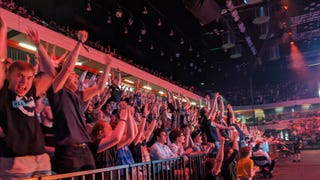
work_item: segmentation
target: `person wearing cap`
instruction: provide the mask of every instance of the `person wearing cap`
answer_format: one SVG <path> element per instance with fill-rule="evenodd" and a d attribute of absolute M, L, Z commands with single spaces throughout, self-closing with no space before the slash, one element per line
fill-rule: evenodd
<path fill-rule="evenodd" d="M 207 153 L 211 152 L 214 147 L 214 144 L 209 142 L 208 142 L 206 146 L 203 146 L 202 133 L 200 129 L 198 129 L 196 130 L 191 133 L 191 137 L 194 143 L 193 149 L 193 153 Z"/>

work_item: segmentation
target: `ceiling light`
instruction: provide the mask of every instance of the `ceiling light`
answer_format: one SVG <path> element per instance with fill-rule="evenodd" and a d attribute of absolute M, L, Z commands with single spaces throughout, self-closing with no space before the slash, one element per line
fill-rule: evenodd
<path fill-rule="evenodd" d="M 76 66 L 82 66 L 84 64 L 81 62 L 76 62 Z"/>
<path fill-rule="evenodd" d="M 142 41 L 142 37 L 140 35 L 138 38 L 138 42 L 141 43 Z"/>
<path fill-rule="evenodd" d="M 169 37 L 170 36 L 174 36 L 174 32 L 173 29 L 170 29 Z"/>
<path fill-rule="evenodd" d="M 121 9 L 117 9 L 115 15 L 116 17 L 120 19 L 120 17 L 121 19 L 123 15 L 123 11 Z"/>
<path fill-rule="evenodd" d="M 164 52 L 165 51 L 161 50 L 160 55 L 161 56 L 163 57 L 164 56 Z"/>
<path fill-rule="evenodd" d="M 128 34 L 128 28 L 126 27 L 124 27 L 124 34 Z"/>
<path fill-rule="evenodd" d="M 165 93 L 162 91 L 157 92 L 162 95 Z"/>
<path fill-rule="evenodd" d="M 104 73 L 104 71 L 100 70 L 99 73 Z"/>
<path fill-rule="evenodd" d="M 22 42 L 20 42 L 19 45 L 20 46 L 27 49 L 32 51 L 36 51 L 38 49 L 36 47 Z"/>
<path fill-rule="evenodd" d="M 88 1 L 86 11 L 91 12 L 92 10 L 91 5 Z"/>
<path fill-rule="evenodd" d="M 152 90 L 153 89 L 149 86 L 143 86 L 143 88 L 148 90 Z"/>
<path fill-rule="evenodd" d="M 174 60 L 172 56 L 170 56 L 169 61 L 172 62 L 174 61 L 172 60 Z"/>
<path fill-rule="evenodd" d="M 160 18 L 158 20 L 157 26 L 162 26 L 162 22 Z"/>
<path fill-rule="evenodd" d="M 184 39 L 182 38 L 181 37 L 180 44 L 184 44 Z"/>
<path fill-rule="evenodd" d="M 196 57 L 199 58 L 200 56 L 200 54 L 198 50 Z"/>
<path fill-rule="evenodd" d="M 189 50 L 190 52 L 193 51 L 192 45 L 190 43 Z"/>
<path fill-rule="evenodd" d="M 192 105 L 196 105 L 196 103 L 194 102 L 189 103 Z"/>
<path fill-rule="evenodd" d="M 144 6 L 142 14 L 147 15 L 148 13 L 147 7 L 145 6 Z"/>
<path fill-rule="evenodd" d="M 141 29 L 141 35 L 145 35 L 147 32 L 146 28 L 143 26 Z"/>
<path fill-rule="evenodd" d="M 152 42 L 150 44 L 150 50 L 154 50 L 154 46 Z"/>
<path fill-rule="evenodd" d="M 134 82 L 130 80 L 126 79 L 123 80 L 126 82 L 132 84 L 134 84 Z"/>
<path fill-rule="evenodd" d="M 203 63 L 206 63 L 207 62 L 206 58 L 203 58 Z"/>
<path fill-rule="evenodd" d="M 110 24 L 112 23 L 111 17 L 109 15 L 107 18 L 107 23 Z"/>
<path fill-rule="evenodd" d="M 133 17 L 130 17 L 128 20 L 128 25 L 131 26 L 132 26 L 133 22 L 134 22 Z"/>
<path fill-rule="evenodd" d="M 178 58 L 181 56 L 181 55 L 179 51 L 177 51 L 175 55 L 177 59 Z"/>

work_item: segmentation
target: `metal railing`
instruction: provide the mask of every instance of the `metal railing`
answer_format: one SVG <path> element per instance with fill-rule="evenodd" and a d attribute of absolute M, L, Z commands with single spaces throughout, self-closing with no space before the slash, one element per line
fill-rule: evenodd
<path fill-rule="evenodd" d="M 195 154 L 197 155 L 186 156 L 146 162 L 130 164 L 131 165 L 124 165 L 84 171 L 62 174 L 32 178 L 27 179 L 30 180 L 79 180 L 77 179 L 86 180 L 147 180 L 151 179 L 156 180 L 193 180 L 204 179 L 207 171 L 206 165 L 207 155 L 205 154 Z"/>

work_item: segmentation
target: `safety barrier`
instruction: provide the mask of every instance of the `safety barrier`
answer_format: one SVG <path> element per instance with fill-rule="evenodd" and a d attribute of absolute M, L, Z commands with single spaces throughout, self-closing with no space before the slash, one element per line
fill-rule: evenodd
<path fill-rule="evenodd" d="M 193 180 L 204 179 L 207 171 L 206 162 L 207 158 L 207 154 L 195 154 L 197 155 L 186 156 L 166 159 L 160 160 L 156 160 L 148 162 L 136 163 L 128 165 L 124 165 L 92 170 L 70 173 L 47 176 L 40 177 L 34 178 L 30 178 L 27 180 L 79 180 L 77 179 L 86 180 L 147 180 L 151 179 L 156 180 Z"/>

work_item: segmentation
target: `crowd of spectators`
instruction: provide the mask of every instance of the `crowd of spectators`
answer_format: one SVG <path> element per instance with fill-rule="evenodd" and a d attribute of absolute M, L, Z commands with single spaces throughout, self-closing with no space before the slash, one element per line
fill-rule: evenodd
<path fill-rule="evenodd" d="M 4 179 L 19 178 L 24 178 L 55 173 L 64 173 L 143 162 L 181 156 L 187 159 L 189 154 L 206 153 L 215 158 L 215 162 L 210 160 L 208 178 L 214 178 L 221 177 L 225 179 L 251 179 L 255 174 L 254 162 L 249 158 L 254 146 L 261 141 L 266 142 L 261 131 L 254 127 L 247 127 L 243 122 L 237 122 L 231 104 L 225 105 L 221 94 L 216 93 L 211 97 L 207 97 L 205 107 L 201 108 L 193 106 L 187 97 L 169 92 L 167 98 L 163 98 L 139 88 L 139 83 L 134 91 L 124 91 L 120 88 L 121 78 L 121 72 L 109 78 L 110 67 L 109 62 L 105 63 L 104 74 L 92 81 L 84 75 L 79 76 L 73 72 L 82 44 L 86 41 L 88 36 L 85 31 L 76 31 L 77 44 L 58 68 L 54 66 L 57 59 L 49 55 L 41 43 L 37 30 L 28 30 L 27 37 L 37 48 L 39 65 L 34 67 L 26 61 L 16 60 L 11 62 L 6 56 L 6 38 L 7 28 L 6 23 L 0 15 L 0 96 L 2 100 L 0 104 L 0 142 L 1 146 L 0 153 L 0 177 Z M 13 11 L 17 10 L 10 2 L 4 5 Z M 20 163 L 8 165 L 13 160 Z M 105 88 L 106 80 L 110 86 Z M 38 72 L 35 79 L 34 72 Z M 237 172 L 236 167 L 242 170 Z M 0 6 L 4 6 L 3 0 Z"/>
<path fill-rule="evenodd" d="M 238 106 L 253 105 L 265 104 L 272 103 L 283 102 L 293 100 L 298 100 L 318 97 L 318 83 L 311 80 L 302 82 L 297 80 L 290 80 L 281 83 L 273 84 L 265 84 L 261 86 L 254 86 L 252 89 L 252 94 L 250 87 L 246 88 L 235 88 L 234 90 L 225 92 L 225 98 L 231 103 Z"/>

